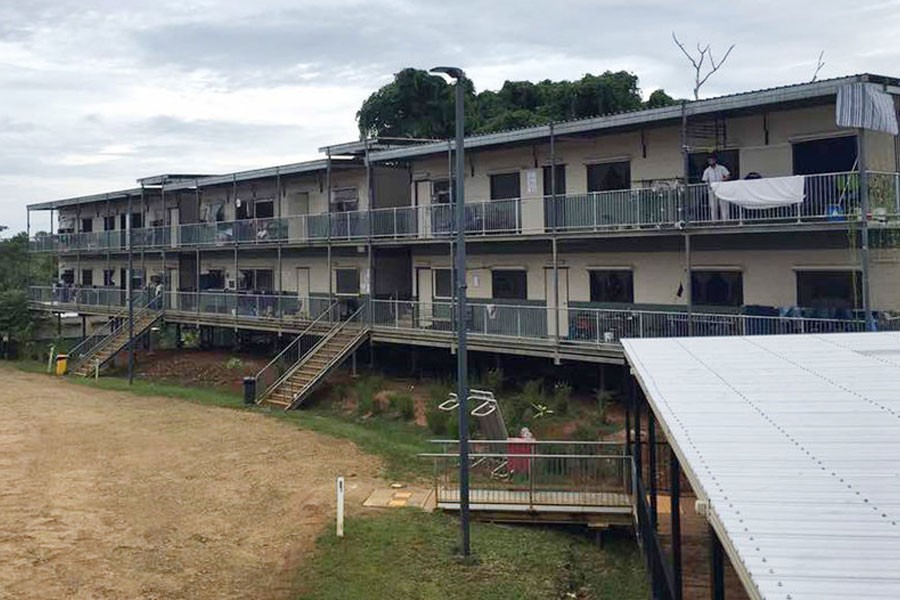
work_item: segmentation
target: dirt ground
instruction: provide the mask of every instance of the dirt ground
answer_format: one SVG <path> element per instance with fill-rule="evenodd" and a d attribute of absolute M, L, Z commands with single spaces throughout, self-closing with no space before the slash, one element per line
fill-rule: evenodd
<path fill-rule="evenodd" d="M 222 351 L 200 350 L 184 350 L 154 350 L 149 353 L 139 353 L 136 370 L 136 376 L 141 379 L 175 382 L 181 385 L 212 387 L 218 389 L 226 389 L 239 394 L 242 390 L 242 377 L 256 375 L 269 361 L 271 357 L 254 356 L 244 353 L 239 354 Z"/>
<path fill-rule="evenodd" d="M 295 585 L 295 568 L 313 548 L 315 538 L 333 518 L 335 476 L 347 475 L 348 511 L 357 511 L 372 488 L 385 484 L 377 478 L 379 460 L 361 453 L 353 444 L 299 430 L 261 415 L 191 404 L 187 402 L 96 390 L 2 367 L 4 382 L 0 395 L 0 599 L 157 599 L 290 598 Z"/>

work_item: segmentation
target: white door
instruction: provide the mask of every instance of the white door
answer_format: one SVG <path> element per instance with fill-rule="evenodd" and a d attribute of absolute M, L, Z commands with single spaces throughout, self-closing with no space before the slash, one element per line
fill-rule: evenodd
<path fill-rule="evenodd" d="M 558 329 L 560 338 L 567 338 L 569 334 L 569 324 L 568 305 L 569 301 L 568 278 L 568 269 L 558 269 L 559 278 L 558 287 L 554 281 L 554 269 L 545 267 L 545 280 L 548 332 L 549 337 L 555 337 Z M 556 310 L 556 303 L 558 297 L 559 310 Z"/>
<path fill-rule="evenodd" d="M 174 248 L 178 247 L 180 240 L 180 212 L 179 208 L 169 208 L 170 238 L 170 245 Z"/>
<path fill-rule="evenodd" d="M 288 227 L 288 239 L 292 241 L 302 240 L 306 239 L 308 230 L 306 222 L 309 211 L 309 192 L 292 192 L 287 194 L 283 215 L 287 217 Z"/>
<path fill-rule="evenodd" d="M 415 182 L 415 202 L 417 207 L 416 212 L 419 237 L 426 238 L 431 238 L 431 207 L 432 184 L 430 180 L 424 180 Z"/>
<path fill-rule="evenodd" d="M 306 267 L 297 267 L 297 280 L 298 302 L 299 309 L 298 312 L 299 316 L 306 317 L 310 317 L 310 270 Z"/>
<path fill-rule="evenodd" d="M 433 323 L 433 274 L 431 268 L 417 268 L 417 272 L 418 322 L 418 326 L 422 328 L 430 328 Z"/>

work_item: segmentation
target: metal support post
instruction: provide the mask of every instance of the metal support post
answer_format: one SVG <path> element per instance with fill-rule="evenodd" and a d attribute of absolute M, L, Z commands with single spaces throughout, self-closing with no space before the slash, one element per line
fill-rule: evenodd
<path fill-rule="evenodd" d="M 691 239 L 690 234 L 685 233 L 685 258 L 686 262 L 684 292 L 686 296 L 687 311 L 688 331 L 689 336 L 693 336 L 693 296 L 692 260 Z"/>
<path fill-rule="evenodd" d="M 725 600 L 724 569 L 724 552 L 720 541 L 714 529 L 710 525 L 709 529 L 710 551 L 711 568 L 710 579 L 711 596 L 712 600 Z"/>
<path fill-rule="evenodd" d="M 861 212 L 861 254 L 862 286 L 862 304 L 867 331 L 874 331 L 875 325 L 871 304 L 870 289 L 870 254 L 869 231 L 869 220 L 870 206 L 868 174 L 867 170 L 865 129 L 859 128 L 857 137 L 858 153 L 858 165 L 860 178 Z"/>
<path fill-rule="evenodd" d="M 129 333 L 128 352 L 128 381 L 130 386 L 133 382 L 134 374 L 134 328 L 133 319 L 134 315 L 133 264 L 133 232 L 132 197 L 129 193 L 127 202 L 126 231 L 126 238 L 128 253 L 128 279 L 126 283 L 126 288 L 128 307 L 128 329 Z M 141 190 L 142 197 L 144 192 L 142 185 Z"/>
<path fill-rule="evenodd" d="M 648 417 L 647 421 L 648 433 L 649 471 L 648 475 L 649 479 L 649 488 L 651 515 L 651 527 L 656 530 L 658 522 L 658 460 L 655 416 L 648 406 Z"/>
<path fill-rule="evenodd" d="M 682 546 L 681 533 L 680 504 L 680 466 L 678 458 L 670 445 L 669 452 L 671 507 L 671 530 L 673 577 L 673 600 L 681 600 L 683 593 Z"/>

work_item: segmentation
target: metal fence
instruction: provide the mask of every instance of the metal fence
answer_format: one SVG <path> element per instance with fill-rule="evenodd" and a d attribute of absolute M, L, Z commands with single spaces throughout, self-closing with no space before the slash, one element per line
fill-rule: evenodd
<path fill-rule="evenodd" d="M 760 210 L 749 210 L 722 202 L 724 218 L 715 218 L 711 211 L 709 187 L 704 184 L 680 185 L 670 184 L 621 190 L 518 198 L 467 203 L 465 209 L 465 232 L 474 237 L 481 236 L 613 230 L 617 229 L 736 225 L 766 223 L 842 222 L 861 220 L 860 173 L 846 172 L 806 176 L 803 202 L 793 206 Z M 132 248 L 198 247 L 365 240 L 371 238 L 439 238 L 451 235 L 454 229 L 454 212 L 452 203 L 257 219 L 185 224 L 133 229 Z M 35 252 L 118 251 L 127 250 L 127 232 L 123 230 L 43 235 L 34 238 L 30 247 Z M 884 221 L 900 215 L 900 173 L 868 172 L 870 219 Z"/>
<path fill-rule="evenodd" d="M 625 453 L 624 445 L 616 442 L 545 442 L 515 439 L 500 441 L 471 440 L 469 449 L 470 470 L 470 503 L 491 507 L 529 510 L 578 508 L 620 508 L 624 512 L 629 512 L 631 483 L 630 459 Z M 451 440 L 438 440 L 439 451 L 420 455 L 433 462 L 436 500 L 439 506 L 459 504 L 459 443 Z"/>
<path fill-rule="evenodd" d="M 651 310 L 624 308 L 550 308 L 545 306 L 474 303 L 468 306 L 465 320 L 468 333 L 479 336 L 588 345 L 617 344 L 621 338 L 637 338 L 835 333 L 865 331 L 865 323 L 860 314 L 850 318 L 824 318 L 816 316 L 760 316 L 745 314 Z M 169 311 L 279 322 L 294 325 L 307 323 L 327 309 L 334 300 L 326 296 L 310 297 L 273 293 L 259 294 L 236 292 L 165 292 L 163 298 L 164 307 Z M 449 333 L 455 331 L 455 308 L 450 301 L 423 302 L 392 300 L 374 300 L 368 303 L 366 319 L 375 329 Z M 106 307 L 112 310 L 126 305 L 126 291 L 114 288 L 31 287 L 28 294 L 32 303 L 62 310 L 84 307 Z M 900 321 L 885 313 L 877 313 L 877 325 L 880 330 L 900 330 Z M 361 299 L 344 297 L 337 305 L 342 318 L 357 310 Z M 136 304 L 149 302 L 153 294 L 149 290 L 135 291 Z"/>

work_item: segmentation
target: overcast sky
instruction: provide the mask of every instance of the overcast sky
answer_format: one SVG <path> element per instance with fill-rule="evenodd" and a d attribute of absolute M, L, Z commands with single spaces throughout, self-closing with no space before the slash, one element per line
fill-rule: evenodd
<path fill-rule="evenodd" d="M 575 79 L 588 72 L 627 69 L 639 75 L 644 95 L 661 86 L 678 98 L 690 96 L 692 69 L 670 39 L 673 29 L 686 43 L 709 42 L 720 56 L 731 42 L 737 45 L 726 66 L 704 86 L 704 97 L 811 79 L 820 50 L 826 51 L 822 78 L 865 72 L 900 76 L 900 0 L 855 2 L 824 0 L 713 2 L 657 0 L 556 0 L 548 3 L 525 0 L 324 0 L 178 0 L 0 0 L 0 222 L 15 231 L 25 229 L 25 204 L 134 186 L 137 177 L 170 172 L 220 173 L 316 158 L 319 146 L 357 139 L 355 113 L 362 101 L 401 68 L 452 64 L 464 67 L 479 89 L 496 89 L 506 80 Z M 46 228 L 46 217 L 37 216 L 34 229 Z"/>

